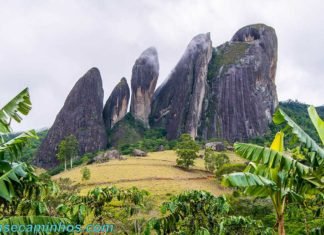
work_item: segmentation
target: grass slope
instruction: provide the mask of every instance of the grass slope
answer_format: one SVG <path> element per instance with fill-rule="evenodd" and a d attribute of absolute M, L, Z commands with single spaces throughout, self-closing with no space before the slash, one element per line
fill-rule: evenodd
<path fill-rule="evenodd" d="M 129 188 L 133 186 L 149 191 L 157 205 L 163 201 L 167 200 L 172 195 L 180 193 L 184 191 L 193 189 L 206 190 L 216 195 L 230 192 L 224 188 L 213 178 L 211 173 L 205 171 L 203 159 L 196 159 L 196 164 L 191 170 L 187 171 L 176 167 L 176 153 L 173 151 L 158 152 L 148 153 L 148 157 L 129 157 L 128 155 L 126 160 L 113 160 L 106 163 L 89 165 L 87 166 L 91 172 L 91 177 L 89 181 L 85 182 L 81 181 L 81 175 L 80 171 L 82 167 L 77 167 L 54 176 L 53 179 L 64 178 L 70 178 L 73 182 L 81 184 L 81 194 L 84 194 L 92 188 L 99 186 L 104 186 L 115 185 L 122 188 Z M 228 153 L 232 163 L 242 162 L 243 160 L 232 153 Z"/>

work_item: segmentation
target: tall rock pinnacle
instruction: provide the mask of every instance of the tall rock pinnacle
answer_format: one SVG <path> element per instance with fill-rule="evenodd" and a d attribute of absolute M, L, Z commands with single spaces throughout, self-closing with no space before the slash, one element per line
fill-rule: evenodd
<path fill-rule="evenodd" d="M 130 91 L 129 87 L 125 78 L 122 78 L 121 80 L 116 86 L 112 92 L 106 103 L 104 107 L 103 114 L 104 121 L 106 129 L 106 131 L 108 131 L 119 121 L 126 115 L 130 96 Z"/>
<path fill-rule="evenodd" d="M 96 68 L 92 68 L 82 77 L 78 80 L 66 99 L 64 105 L 58 114 L 53 125 L 49 130 L 47 135 L 38 150 L 35 162 L 39 167 L 50 168 L 58 165 L 58 161 L 56 157 L 58 150 L 58 146 L 61 140 L 67 136 L 72 134 L 76 137 L 79 143 L 79 154 L 81 155 L 87 152 L 94 152 L 105 148 L 107 144 L 107 137 L 102 116 L 103 106 L 103 100 L 104 92 L 102 86 L 102 81 L 99 70 Z"/>
<path fill-rule="evenodd" d="M 149 126 L 149 122 L 148 118 L 151 111 L 151 103 L 153 94 L 155 89 L 159 74 L 159 64 L 157 51 L 154 47 L 150 47 L 144 51 L 136 61 L 133 67 L 132 72 L 131 86 L 132 92 L 131 104 L 130 111 L 133 116 L 136 119 L 140 121 L 147 127 Z"/>
<path fill-rule="evenodd" d="M 275 77 L 277 60 L 277 37 L 274 29 L 263 24 L 257 24 L 244 27 L 237 32 L 233 37 L 231 41 L 221 45 L 213 50 L 213 55 L 209 66 L 208 79 L 207 77 L 208 87 L 205 99 L 203 113 L 199 133 L 204 139 L 217 138 L 223 138 L 233 142 L 237 140 L 245 140 L 252 137 L 263 135 L 266 131 L 270 122 L 275 109 L 278 104 L 275 81 Z"/>
<path fill-rule="evenodd" d="M 181 133 L 190 133 L 192 137 L 196 137 L 199 122 L 201 115 L 203 101 L 205 94 L 208 64 L 212 55 L 212 44 L 209 33 L 204 34 L 200 34 L 194 37 L 187 47 L 184 54 L 165 82 L 158 88 L 153 97 L 152 108 L 150 119 L 152 127 L 164 127 L 167 132 L 167 137 L 170 139 L 178 138 Z"/>

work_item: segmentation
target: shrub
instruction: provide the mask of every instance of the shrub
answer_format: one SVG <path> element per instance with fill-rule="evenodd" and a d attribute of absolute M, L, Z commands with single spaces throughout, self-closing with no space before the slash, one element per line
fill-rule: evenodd
<path fill-rule="evenodd" d="M 177 145 L 177 140 L 172 140 L 168 142 L 168 149 L 173 150 L 175 150 Z"/>
<path fill-rule="evenodd" d="M 228 164 L 224 164 L 221 168 L 220 166 L 220 169 L 216 171 L 216 176 L 219 177 L 225 174 L 229 174 L 235 172 L 241 172 L 246 168 L 246 164 L 240 163 L 230 164 L 232 163 L 226 163 Z"/>
<path fill-rule="evenodd" d="M 90 169 L 86 167 L 83 167 L 81 170 L 82 177 L 82 181 L 85 181 L 90 179 L 91 175 Z"/>
<path fill-rule="evenodd" d="M 177 149 L 176 152 L 178 157 L 176 161 L 178 166 L 184 167 L 184 168 L 188 169 L 189 167 L 194 165 L 194 160 L 198 157 L 197 154 L 200 148 L 199 147 L 199 146 L 192 138 L 189 134 L 185 134 L 181 135 L 180 139 L 177 145 Z"/>
<path fill-rule="evenodd" d="M 204 161 L 205 159 L 205 167 L 207 171 L 213 172 L 219 169 L 225 164 L 230 163 L 229 158 L 226 154 L 222 153 L 217 153 L 210 149 L 206 149 L 205 152 Z"/>
<path fill-rule="evenodd" d="M 64 171 L 64 164 L 61 164 L 47 171 L 48 174 L 52 176 L 53 176 L 60 173 Z"/>
<path fill-rule="evenodd" d="M 124 144 L 122 145 L 118 148 L 121 154 L 124 155 L 130 155 L 133 151 L 135 148 L 133 144 Z"/>
<path fill-rule="evenodd" d="M 89 162 L 90 158 L 91 158 L 91 154 L 89 153 L 84 154 L 81 158 L 82 165 L 83 164 L 87 164 L 85 163 Z"/>

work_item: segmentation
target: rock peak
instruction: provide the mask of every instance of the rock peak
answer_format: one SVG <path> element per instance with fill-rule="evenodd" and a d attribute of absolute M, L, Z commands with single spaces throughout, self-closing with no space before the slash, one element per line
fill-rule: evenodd
<path fill-rule="evenodd" d="M 202 117 L 199 133 L 204 139 L 221 138 L 234 142 L 240 140 L 246 140 L 252 137 L 263 135 L 267 129 L 273 113 L 278 103 L 275 82 L 275 78 L 277 59 L 277 37 L 274 29 L 264 24 L 255 24 L 243 27 L 236 32 L 230 41 L 219 46 L 215 49 L 209 66 L 207 95 L 204 102 L 204 114 Z"/>
<path fill-rule="evenodd" d="M 127 79 L 125 77 L 122 77 L 121 81 L 120 79 L 120 83 L 127 83 Z"/>
<path fill-rule="evenodd" d="M 117 85 L 116 85 L 104 106 L 103 115 L 105 126 L 105 128 L 107 132 L 119 121 L 126 115 L 130 96 L 130 91 L 126 78 L 123 77 Z"/>
<path fill-rule="evenodd" d="M 133 74 L 134 72 L 137 73 L 134 70 L 138 69 L 138 67 L 142 67 L 143 68 L 150 69 L 152 73 L 156 74 L 158 77 L 159 71 L 159 66 L 158 53 L 155 47 L 149 47 L 141 53 L 139 57 L 137 58 L 133 67 Z M 144 77 L 140 77 L 142 83 L 144 83 L 146 79 Z M 132 79 L 133 81 L 133 77 L 132 75 Z"/>
<path fill-rule="evenodd" d="M 271 27 L 264 24 L 255 24 L 251 25 L 248 25 L 238 30 L 234 35 L 231 40 L 233 42 L 252 42 L 256 40 L 264 40 L 270 37 L 271 37 L 272 41 L 276 36 L 275 30 Z"/>
<path fill-rule="evenodd" d="M 151 56 L 152 54 L 156 56 L 158 56 L 158 53 L 156 48 L 152 46 L 153 47 L 150 47 L 145 50 L 141 53 L 140 57 Z"/>
<path fill-rule="evenodd" d="M 208 65 L 212 54 L 212 43 L 210 39 L 210 33 L 196 35 L 192 40 L 191 40 L 179 62 L 177 64 L 168 77 L 157 90 L 154 95 L 152 104 L 151 125 L 155 127 L 162 127 L 166 129 L 168 138 L 173 139 L 177 138 L 183 133 L 190 133 L 192 137 L 197 137 L 197 131 L 202 109 L 202 104 L 205 93 L 206 81 Z"/>
<path fill-rule="evenodd" d="M 210 33 L 209 32 L 204 34 L 199 34 L 197 35 L 192 39 L 187 47 L 187 51 L 189 49 L 196 49 L 194 50 L 201 49 L 205 49 L 210 46 L 211 41 L 210 37 Z"/>
<path fill-rule="evenodd" d="M 153 94 L 155 89 L 159 74 L 159 66 L 158 55 L 157 51 L 154 47 L 150 47 L 143 52 L 141 54 L 135 62 L 132 71 L 132 76 L 131 83 L 132 93 L 131 106 L 130 111 L 134 118 L 142 122 L 147 128 L 149 125 L 148 117 L 151 111 L 151 102 Z"/>
<path fill-rule="evenodd" d="M 107 137 L 104 128 L 104 124 L 102 116 L 103 100 L 104 92 L 102 86 L 102 81 L 99 70 L 95 68 L 92 68 L 83 76 L 78 80 L 66 99 L 64 105 L 58 114 L 53 125 L 49 130 L 36 155 L 36 165 L 43 167 L 47 169 L 55 166 L 59 163 L 56 157 L 59 143 L 67 136 L 72 134 L 76 137 L 79 143 L 79 154 L 81 155 L 87 152 L 94 152 L 105 148 L 107 144 Z"/>

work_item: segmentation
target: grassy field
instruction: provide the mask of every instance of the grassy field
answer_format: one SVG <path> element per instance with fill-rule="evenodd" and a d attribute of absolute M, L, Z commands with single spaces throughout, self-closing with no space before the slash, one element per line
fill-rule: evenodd
<path fill-rule="evenodd" d="M 228 193 L 228 189 L 222 187 L 215 179 L 211 173 L 205 171 L 203 159 L 196 159 L 194 167 L 187 171 L 180 168 L 176 167 L 176 153 L 173 151 L 158 152 L 148 153 L 148 157 L 134 157 L 126 156 L 126 160 L 112 160 L 106 163 L 87 165 L 91 172 L 91 179 L 85 182 L 81 180 L 82 176 L 80 171 L 83 166 L 72 169 L 54 176 L 53 179 L 64 178 L 69 178 L 75 183 L 81 183 L 81 194 L 85 194 L 91 189 L 97 186 L 107 186 L 114 185 L 121 188 L 129 188 L 134 186 L 149 191 L 152 199 L 155 205 L 159 205 L 164 201 L 168 200 L 171 195 L 175 195 L 187 190 L 205 190 L 217 195 Z M 241 158 L 237 157 L 234 153 L 229 152 L 227 153 L 232 163 L 242 162 Z"/>

